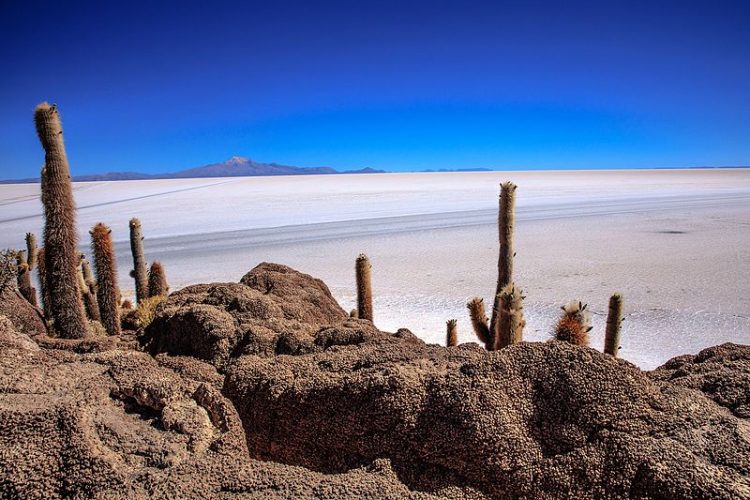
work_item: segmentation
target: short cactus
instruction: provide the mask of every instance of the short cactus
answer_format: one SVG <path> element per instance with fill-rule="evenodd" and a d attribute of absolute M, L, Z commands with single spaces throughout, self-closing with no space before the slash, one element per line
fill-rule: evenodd
<path fill-rule="evenodd" d="M 60 118 L 56 106 L 45 103 L 36 106 L 35 115 L 35 122 L 38 135 L 45 152 L 45 163 L 41 175 L 41 187 L 45 216 L 44 240 L 46 267 L 45 301 L 49 299 L 47 304 L 54 319 L 54 327 L 62 338 L 81 338 L 89 335 L 89 329 L 78 287 L 76 269 L 78 264 L 76 211 L 69 168 L 64 145 Z"/>
<path fill-rule="evenodd" d="M 149 276 L 149 297 L 167 296 L 169 288 L 164 267 L 159 261 L 154 261 L 150 267 Z"/>
<path fill-rule="evenodd" d="M 46 261 L 44 248 L 40 248 L 37 252 L 37 264 L 38 282 L 40 287 L 39 294 L 45 319 L 49 322 L 53 320 L 51 308 L 51 300 L 49 296 L 49 290 L 47 286 L 46 268 L 45 261 Z"/>
<path fill-rule="evenodd" d="M 446 326 L 446 344 L 448 347 L 457 346 L 458 344 L 458 340 L 457 319 L 452 319 L 447 321 Z"/>
<path fill-rule="evenodd" d="M 117 335 L 121 333 L 119 302 L 119 290 L 117 284 L 117 273 L 115 256 L 110 229 L 102 223 L 98 223 L 91 229 L 91 244 L 94 260 L 97 282 L 97 296 L 102 324 L 109 335 Z"/>
<path fill-rule="evenodd" d="M 79 269 L 79 287 L 80 287 L 84 304 L 88 318 L 93 321 L 101 322 L 101 318 L 96 293 L 96 285 L 91 274 L 90 266 L 82 254 L 81 259 L 81 265 Z M 89 276 L 89 281 L 86 280 L 87 273 Z"/>
<path fill-rule="evenodd" d="M 621 330 L 622 316 L 623 298 L 619 293 L 615 293 L 610 297 L 608 314 L 606 324 L 604 352 L 613 356 L 617 357 L 620 346 Z"/>
<path fill-rule="evenodd" d="M 37 300 L 36 291 L 31 282 L 31 272 L 27 263 L 22 263 L 18 268 L 17 282 L 19 291 L 33 306 L 37 307 Z"/>
<path fill-rule="evenodd" d="M 133 260 L 133 265 L 132 276 L 135 282 L 136 302 L 139 303 L 144 300 L 149 296 L 148 285 L 148 275 L 147 264 L 144 255 L 142 229 L 140 221 L 136 218 L 132 218 L 129 223 L 130 233 L 130 243 Z"/>
<path fill-rule="evenodd" d="M 501 291 L 498 295 L 499 303 L 499 317 L 494 336 L 496 349 L 501 349 L 510 345 L 520 343 L 523 337 L 523 329 L 526 323 L 523 314 L 523 301 L 524 297 L 521 290 L 512 283 L 508 283 Z"/>
<path fill-rule="evenodd" d="M 36 267 L 37 259 L 37 247 L 36 236 L 32 233 L 26 233 L 25 239 L 27 247 L 26 258 L 26 262 L 28 265 L 30 272 Z"/>
<path fill-rule="evenodd" d="M 356 274 L 357 295 L 358 303 L 358 318 L 373 321 L 373 307 L 372 296 L 371 273 L 372 267 L 368 258 L 365 254 L 361 254 L 357 257 L 355 266 Z"/>
<path fill-rule="evenodd" d="M 356 308 L 355 309 L 351 309 L 350 314 L 349 312 L 349 317 L 354 319 L 358 318 L 358 312 Z"/>
<path fill-rule="evenodd" d="M 557 340 L 564 341 L 581 346 L 589 346 L 588 332 L 592 329 L 586 305 L 580 302 L 572 302 L 562 307 L 563 313 L 556 326 L 555 331 L 555 337 Z"/>
<path fill-rule="evenodd" d="M 489 329 L 488 324 L 489 319 L 487 317 L 483 300 L 482 298 L 476 297 L 467 303 L 472 326 L 476 335 L 481 342 L 484 343 L 487 350 L 491 350 L 494 348 L 492 340 L 492 336 Z"/>

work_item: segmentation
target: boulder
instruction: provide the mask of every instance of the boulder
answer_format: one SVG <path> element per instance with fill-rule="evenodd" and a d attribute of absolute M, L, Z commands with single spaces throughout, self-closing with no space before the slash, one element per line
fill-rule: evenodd
<path fill-rule="evenodd" d="M 41 311 L 34 306 L 12 287 L 4 287 L 0 293 L 0 314 L 8 318 L 18 332 L 30 335 L 45 334 L 47 330 L 43 320 Z"/>

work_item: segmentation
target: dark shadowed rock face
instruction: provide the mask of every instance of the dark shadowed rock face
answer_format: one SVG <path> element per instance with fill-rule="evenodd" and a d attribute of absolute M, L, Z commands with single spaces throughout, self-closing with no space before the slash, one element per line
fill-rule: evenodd
<path fill-rule="evenodd" d="M 42 334 L 46 334 L 46 328 L 38 310 L 11 287 L 5 287 L 0 294 L 0 314 L 9 319 L 18 331 L 29 335 Z"/>
<path fill-rule="evenodd" d="M 750 419 L 750 346 L 727 343 L 721 345 L 708 348 L 695 355 L 685 355 L 674 358 L 649 374 L 655 380 L 668 381 L 678 385 L 691 388 L 700 391 L 720 405 L 728 408 L 738 417 Z"/>
<path fill-rule="evenodd" d="M 432 492 L 449 485 L 471 486 L 493 496 L 601 498 L 615 496 L 660 498 L 745 497 L 750 493 L 750 428 L 698 393 L 666 383 L 654 383 L 635 366 L 588 349 L 555 342 L 519 345 L 491 354 L 472 344 L 450 349 L 415 342 L 379 341 L 373 336 L 362 342 L 355 331 L 320 332 L 313 341 L 325 350 L 302 355 L 265 358 L 244 355 L 228 372 L 223 393 L 233 401 L 243 421 L 252 457 L 294 464 L 329 473 L 345 471 L 382 456 L 390 459 L 398 476 L 413 488 Z"/>

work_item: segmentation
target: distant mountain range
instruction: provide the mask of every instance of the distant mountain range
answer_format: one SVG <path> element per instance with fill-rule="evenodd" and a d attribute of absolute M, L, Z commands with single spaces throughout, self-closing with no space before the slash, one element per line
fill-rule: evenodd
<path fill-rule="evenodd" d="M 257 162 L 248 158 L 235 156 L 223 162 L 187 169 L 172 173 L 148 174 L 137 172 L 113 172 L 109 173 L 74 176 L 73 181 L 107 181 L 130 180 L 223 177 L 265 176 L 294 175 L 356 174 L 386 173 L 383 171 L 367 167 L 357 170 L 339 171 L 329 167 L 297 167 L 278 164 Z M 28 183 L 39 182 L 39 178 L 29 178 L 14 180 L 2 180 L 0 183 Z"/>

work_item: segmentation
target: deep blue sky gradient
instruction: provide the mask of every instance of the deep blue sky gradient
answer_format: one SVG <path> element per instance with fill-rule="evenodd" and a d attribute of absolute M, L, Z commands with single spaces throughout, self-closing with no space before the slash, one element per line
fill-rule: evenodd
<path fill-rule="evenodd" d="M 0 179 L 37 176 L 44 155 L 34 133 L 32 115 L 35 104 L 46 99 L 60 106 L 73 174 L 115 171 L 165 172 L 221 161 L 233 155 L 300 166 L 330 166 L 341 169 L 369 166 L 389 170 L 456 168 L 631 168 L 750 164 L 750 2 L 746 0 L 680 1 L 432 1 L 246 2 L 102 2 L 0 0 Z"/>

